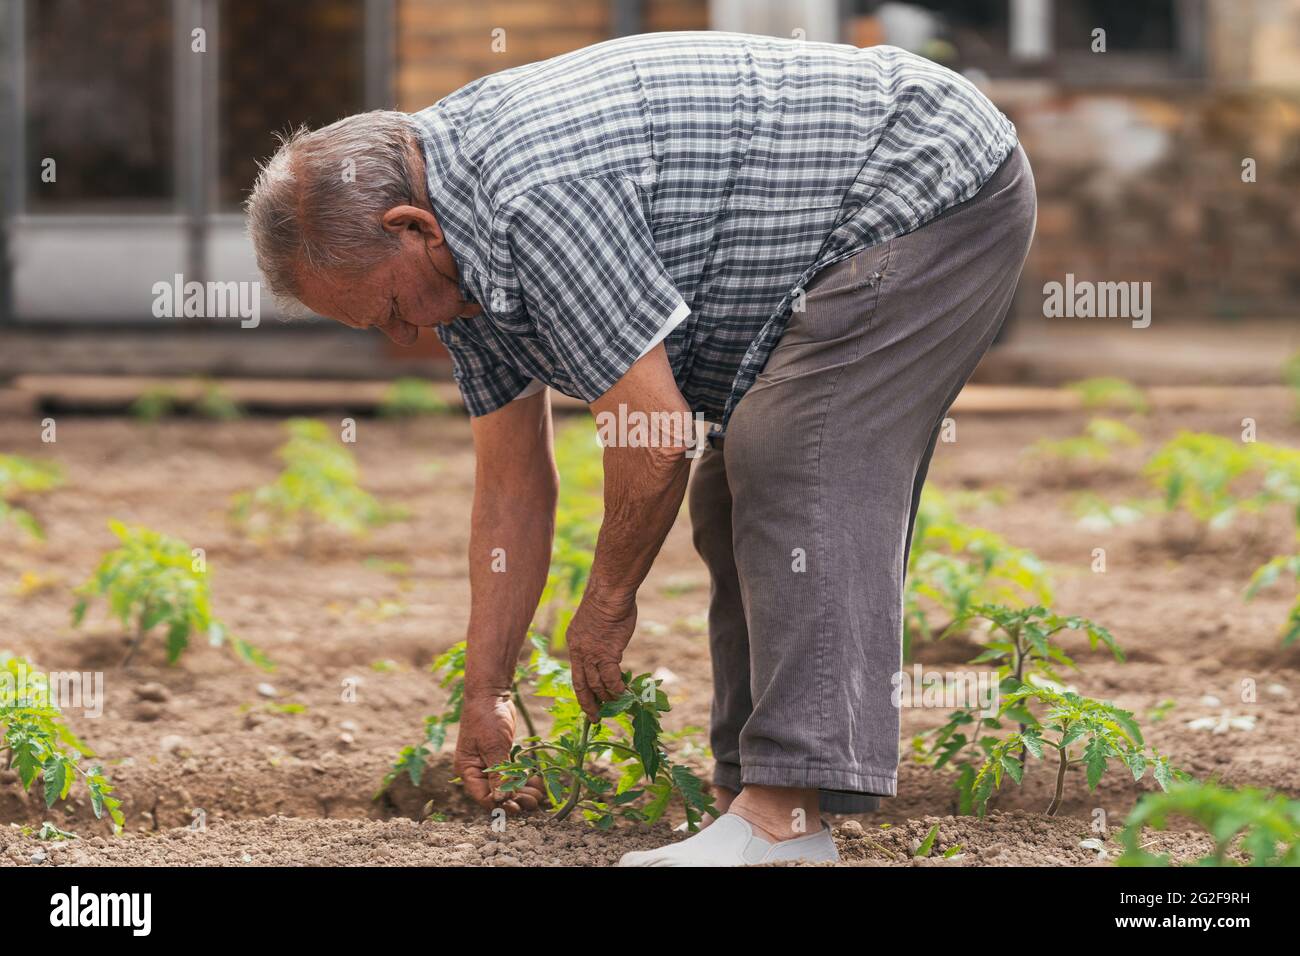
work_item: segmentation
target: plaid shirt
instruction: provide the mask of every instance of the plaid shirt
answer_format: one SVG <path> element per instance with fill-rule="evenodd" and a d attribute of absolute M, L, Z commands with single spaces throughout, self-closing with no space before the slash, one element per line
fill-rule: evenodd
<path fill-rule="evenodd" d="M 946 209 L 973 196 L 1016 145 L 1014 126 L 964 78 L 894 47 L 854 48 L 713 32 L 627 37 L 478 79 L 413 117 L 422 133 L 431 202 L 461 272 L 462 292 L 484 312 L 438 327 L 470 414 L 482 415 L 506 405 L 536 380 L 590 403 L 617 382 L 672 320 L 680 320 L 663 341 L 677 383 L 690 408 L 721 427 L 768 360 L 804 287 L 819 270 L 867 247 L 916 229 Z"/>

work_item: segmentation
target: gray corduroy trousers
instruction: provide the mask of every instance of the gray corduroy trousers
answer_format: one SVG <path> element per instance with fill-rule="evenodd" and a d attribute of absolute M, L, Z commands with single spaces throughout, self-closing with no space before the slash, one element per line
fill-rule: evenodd
<path fill-rule="evenodd" d="M 818 273 L 758 380 L 736 406 L 724 440 L 698 458 L 688 491 L 694 542 L 711 575 L 709 628 L 714 686 L 711 728 L 716 784 L 738 791 L 746 784 L 820 789 L 825 812 L 861 812 L 896 794 L 900 723 L 891 680 L 901 667 L 902 597 L 907 551 L 919 496 L 945 415 L 1005 319 L 1031 240 L 1037 211 L 1032 172 L 1018 147 L 975 196 L 908 234 L 865 250 Z"/>

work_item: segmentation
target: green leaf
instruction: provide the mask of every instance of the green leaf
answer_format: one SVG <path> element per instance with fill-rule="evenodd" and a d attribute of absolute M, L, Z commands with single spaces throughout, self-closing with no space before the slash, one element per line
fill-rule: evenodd
<path fill-rule="evenodd" d="M 1027 752 L 1037 759 L 1041 759 L 1043 755 L 1043 747 L 1041 735 L 1036 729 L 1029 728 L 1020 736 Z"/>
<path fill-rule="evenodd" d="M 12 752 L 11 767 L 17 770 L 24 789 L 30 787 L 42 769 L 42 764 L 37 749 L 37 745 L 31 740 L 22 739 L 8 741 Z"/>
<path fill-rule="evenodd" d="M 41 541 L 45 540 L 44 530 L 40 523 L 26 510 L 19 508 L 11 508 L 9 512 L 11 517 L 17 525 L 33 538 Z"/>
<path fill-rule="evenodd" d="M 63 760 L 54 757 L 46 766 L 44 772 L 44 793 L 46 806 L 50 807 L 66 793 L 65 787 L 68 782 L 67 767 Z"/>
<path fill-rule="evenodd" d="M 1001 762 L 1003 768 L 1012 779 L 1018 784 L 1022 783 L 1024 769 L 1023 764 L 1017 760 L 1008 755 L 1002 755 Z"/>
<path fill-rule="evenodd" d="M 1155 761 L 1152 767 L 1153 777 L 1162 789 L 1168 791 L 1173 781 L 1173 774 L 1167 760 L 1162 758 Z"/>
<path fill-rule="evenodd" d="M 647 780 L 653 780 L 658 772 L 661 756 L 658 743 L 659 721 L 654 711 L 639 705 L 633 718 L 633 746 L 640 758 Z"/>
<path fill-rule="evenodd" d="M 1123 710 L 1113 707 L 1107 707 L 1107 712 L 1122 728 L 1135 745 L 1142 746 L 1144 742 L 1142 732 L 1133 715 L 1130 711 Z"/>
<path fill-rule="evenodd" d="M 176 664 L 189 642 L 189 625 L 184 621 L 176 621 L 171 624 L 168 629 L 166 645 L 168 664 Z"/>
<path fill-rule="evenodd" d="M 1094 791 L 1106 769 L 1108 753 L 1106 743 L 1102 737 L 1094 735 L 1089 740 L 1085 748 L 1084 758 L 1086 765 L 1086 776 L 1089 789 Z"/>
<path fill-rule="evenodd" d="M 275 663 L 262 651 L 245 640 L 238 638 L 231 638 L 230 642 L 238 657 L 242 660 L 253 665 L 266 672 L 271 672 L 275 670 Z"/>
<path fill-rule="evenodd" d="M 914 858 L 928 858 L 932 851 L 938 834 L 939 826 L 937 823 L 932 826 L 914 854 Z"/>
<path fill-rule="evenodd" d="M 688 828 L 692 833 L 698 828 L 698 824 L 705 813 L 716 818 L 719 814 L 714 802 L 714 797 L 704 792 L 703 783 L 687 767 L 674 763 L 669 771 L 675 788 L 682 798 L 687 820 Z"/>
<path fill-rule="evenodd" d="M 1127 751 L 1121 754 L 1121 759 L 1128 767 L 1133 776 L 1134 781 L 1138 781 L 1144 776 L 1147 766 L 1146 758 L 1142 752 L 1134 750 L 1135 751 Z"/>

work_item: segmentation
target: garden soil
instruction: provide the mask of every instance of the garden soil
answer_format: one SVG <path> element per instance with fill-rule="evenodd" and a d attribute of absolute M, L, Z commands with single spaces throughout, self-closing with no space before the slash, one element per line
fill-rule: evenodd
<path fill-rule="evenodd" d="M 67 484 L 31 504 L 48 531 L 45 543 L 16 544 L 10 528 L 0 555 L 0 648 L 25 656 L 47 671 L 103 671 L 104 714 L 69 719 L 114 781 L 128 825 L 119 838 L 93 817 L 83 791 L 48 810 L 37 792 L 23 794 L 12 771 L 0 771 L 0 865 L 608 865 L 623 853 L 678 838 L 672 818 L 651 829 L 623 824 L 605 834 L 576 821 L 515 820 L 498 833 L 451 781 L 449 749 L 434 760 L 417 788 L 404 778 L 375 796 L 397 750 L 420 739 L 424 716 L 439 711 L 446 697 L 427 667 L 437 653 L 463 637 L 469 604 L 465 556 L 474 459 L 467 421 L 454 416 L 407 422 L 360 420 L 355 448 L 367 489 L 410 509 L 410 518 L 355 542 L 317 534 L 307 550 L 291 544 L 268 550 L 241 539 L 226 521 L 231 496 L 273 478 L 283 431 L 277 420 L 138 422 L 113 418 L 59 417 L 56 443 L 42 445 L 36 420 L 0 423 L 0 450 L 61 462 Z M 1022 454 L 1037 438 L 1078 434 L 1084 413 L 963 417 L 936 455 L 930 479 L 938 488 L 988 493 L 964 519 L 1001 533 L 1049 562 L 1059 610 L 1091 617 L 1109 627 L 1128 653 L 1124 664 L 1079 646 L 1076 688 L 1135 711 L 1152 744 L 1197 777 L 1300 793 L 1300 647 L 1282 648 L 1278 632 L 1292 597 L 1284 586 L 1245 604 L 1241 595 L 1252 568 L 1289 545 L 1286 515 L 1264 515 L 1203 535 L 1179 520 L 1157 515 L 1113 531 L 1083 529 L 1069 509 L 1084 491 L 1118 502 L 1154 494 L 1139 475 L 1144 455 L 1182 428 L 1236 434 L 1244 417 L 1257 420 L 1261 440 L 1300 444 L 1290 405 L 1255 407 L 1160 412 L 1133 420 L 1145 443 L 1102 467 L 1046 465 Z M 906 708 L 899 795 L 873 814 L 832 819 L 844 866 L 1102 865 L 1120 851 L 1115 838 L 1139 794 L 1155 785 L 1114 771 L 1092 793 L 1072 770 L 1060 815 L 1048 819 L 1052 768 L 1034 764 L 1021 788 L 1008 783 L 984 819 L 958 816 L 952 778 L 912 759 L 912 736 L 942 723 L 947 707 Z M 212 578 L 214 612 L 238 635 L 263 649 L 278 666 L 267 675 L 200 641 L 174 667 L 166 664 L 160 639 L 148 642 L 128 669 L 120 668 L 126 638 L 100 605 L 75 629 L 70 622 L 71 595 L 114 541 L 105 524 L 111 517 L 169 532 L 204 550 Z M 706 773 L 710 677 L 704 616 L 709 588 L 682 514 L 641 594 L 638 631 L 626 655 L 629 668 L 659 673 L 674 704 L 667 730 L 701 729 L 674 742 L 686 761 Z M 916 660 L 927 673 L 956 669 L 975 653 L 969 639 L 922 643 Z M 1192 830 L 1146 835 L 1147 848 L 1185 861 L 1207 851 L 1206 839 Z M 79 836 L 53 843 L 34 835 L 45 820 Z M 930 858 L 914 860 L 913 851 L 936 823 L 939 831 Z"/>

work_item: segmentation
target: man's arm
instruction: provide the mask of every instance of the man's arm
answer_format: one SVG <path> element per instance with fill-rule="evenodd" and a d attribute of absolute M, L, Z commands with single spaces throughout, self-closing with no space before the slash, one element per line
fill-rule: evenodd
<path fill-rule="evenodd" d="M 637 361 L 613 387 L 590 405 L 599 426 L 602 420 L 619 421 L 621 408 L 628 422 L 665 423 L 650 446 L 632 447 L 608 441 L 604 453 L 605 512 L 587 589 L 567 633 L 575 692 L 586 715 L 594 720 L 601 700 L 612 700 L 622 693 L 621 658 L 636 623 L 636 595 L 680 509 L 690 468 L 686 453 L 694 442 L 693 422 L 689 408 L 676 385 L 662 344 Z"/>
<path fill-rule="evenodd" d="M 467 640 L 464 701 L 455 765 L 471 797 L 488 809 L 499 804 L 510 810 L 535 808 L 542 794 L 526 788 L 510 798 L 495 791 L 485 769 L 507 759 L 514 735 L 514 709 L 510 694 L 518 656 L 545 584 L 550 561 L 558 483 L 553 454 L 549 398 L 545 390 L 472 420 L 476 465 L 469 552 L 471 603 Z"/>

